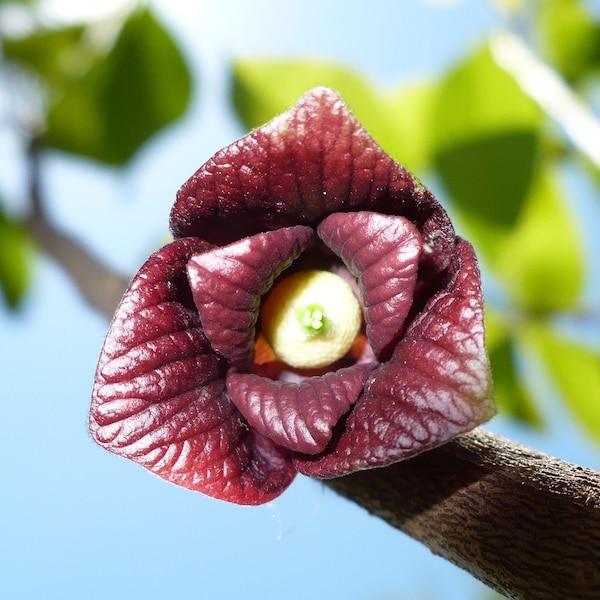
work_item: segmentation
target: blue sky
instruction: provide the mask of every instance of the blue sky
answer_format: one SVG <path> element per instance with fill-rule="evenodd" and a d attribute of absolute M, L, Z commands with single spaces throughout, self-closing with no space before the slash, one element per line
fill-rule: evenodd
<path fill-rule="evenodd" d="M 390 600 L 403 598 L 457 600 L 484 598 L 483 586 L 415 542 L 312 480 L 300 478 L 272 505 L 247 509 L 222 503 L 167 484 L 132 463 L 111 455 L 92 444 L 85 426 L 94 367 L 108 324 L 81 301 L 72 284 L 51 261 L 38 261 L 34 288 L 19 316 L 0 309 L 0 454 L 3 458 L 3 508 L 0 518 L 0 597 L 14 599 L 99 599 L 218 598 Z M 184 44 L 184 49 L 200 80 L 197 97 L 191 114 L 142 150 L 126 173 L 103 170 L 92 164 L 62 156 L 50 156 L 44 183 L 52 218 L 118 269 L 132 274 L 167 233 L 167 217 L 176 190 L 208 157 L 243 133 L 227 108 L 227 63 L 233 57 L 316 57 L 347 64 L 383 86 L 437 74 L 499 24 L 488 4 L 483 2 L 398 2 L 374 0 L 368 2 L 308 0 L 294 3 L 226 0 L 198 2 L 160 0 L 154 4 Z M 600 453 L 576 433 L 567 416 L 554 408 L 549 432 L 533 433 L 496 419 L 490 428 L 567 459 L 594 467 L 600 466 Z M 20 164 L 15 164 L 5 183 L 18 191 Z M 0 152 L 10 160 L 11 141 L 2 133 Z"/>

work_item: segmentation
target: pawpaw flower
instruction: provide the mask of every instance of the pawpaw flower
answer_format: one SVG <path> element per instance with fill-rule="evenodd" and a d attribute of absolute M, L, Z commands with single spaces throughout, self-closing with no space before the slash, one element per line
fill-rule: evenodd
<path fill-rule="evenodd" d="M 213 155 L 179 190 L 169 221 L 174 240 L 150 256 L 132 280 L 110 325 L 95 375 L 89 423 L 92 438 L 109 451 L 132 460 L 172 483 L 230 502 L 253 505 L 268 502 L 283 492 L 298 473 L 326 479 L 407 459 L 439 445 L 489 419 L 495 413 L 489 363 L 485 348 L 482 290 L 475 252 L 469 242 L 457 237 L 445 209 L 423 185 L 382 150 L 333 91 L 317 87 L 303 96 L 290 110 Z"/>

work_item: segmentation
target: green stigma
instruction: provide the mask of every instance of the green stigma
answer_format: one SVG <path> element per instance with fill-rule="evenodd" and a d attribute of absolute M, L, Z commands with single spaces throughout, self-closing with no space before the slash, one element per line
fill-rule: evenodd
<path fill-rule="evenodd" d="M 317 303 L 312 303 L 304 307 L 297 307 L 295 311 L 296 318 L 300 324 L 303 331 L 310 337 L 318 335 L 327 335 L 331 330 L 332 324 L 325 314 L 325 310 L 321 304 Z"/>

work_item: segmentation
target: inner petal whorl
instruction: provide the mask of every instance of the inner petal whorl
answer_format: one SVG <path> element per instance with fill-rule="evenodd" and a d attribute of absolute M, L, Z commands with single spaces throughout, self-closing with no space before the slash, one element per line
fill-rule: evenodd
<path fill-rule="evenodd" d="M 248 368 L 252 362 L 255 336 L 261 298 L 269 289 L 277 277 L 307 248 L 314 236 L 313 229 L 303 226 L 295 226 L 257 234 L 226 246 L 217 247 L 192 257 L 187 264 L 188 277 L 194 300 L 203 329 L 214 351 L 225 358 L 229 363 L 239 368 Z"/>
<path fill-rule="evenodd" d="M 347 268 L 357 279 L 365 312 L 366 334 L 378 359 L 385 359 L 401 335 L 413 301 L 423 243 L 421 236 L 415 226 L 404 217 L 367 211 L 348 213 L 334 213 L 322 221 L 318 228 L 318 235 L 329 248 L 342 259 Z"/>

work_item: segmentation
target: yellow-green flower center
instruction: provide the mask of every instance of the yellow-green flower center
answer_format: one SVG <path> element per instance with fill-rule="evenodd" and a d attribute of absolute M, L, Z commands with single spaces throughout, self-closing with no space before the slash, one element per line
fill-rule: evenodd
<path fill-rule="evenodd" d="M 329 319 L 325 314 L 325 309 L 318 303 L 313 303 L 305 307 L 297 306 L 295 313 L 296 317 L 302 328 L 308 336 L 312 336 L 322 334 L 327 334 L 331 329 L 331 323 Z"/>
<path fill-rule="evenodd" d="M 273 288 L 263 308 L 261 315 L 262 332 L 277 358 L 293 367 L 307 369 L 325 367 L 337 361 L 349 351 L 362 325 L 362 313 L 359 303 L 350 286 L 344 279 L 328 271 L 309 270 L 299 272 L 284 279 Z"/>

